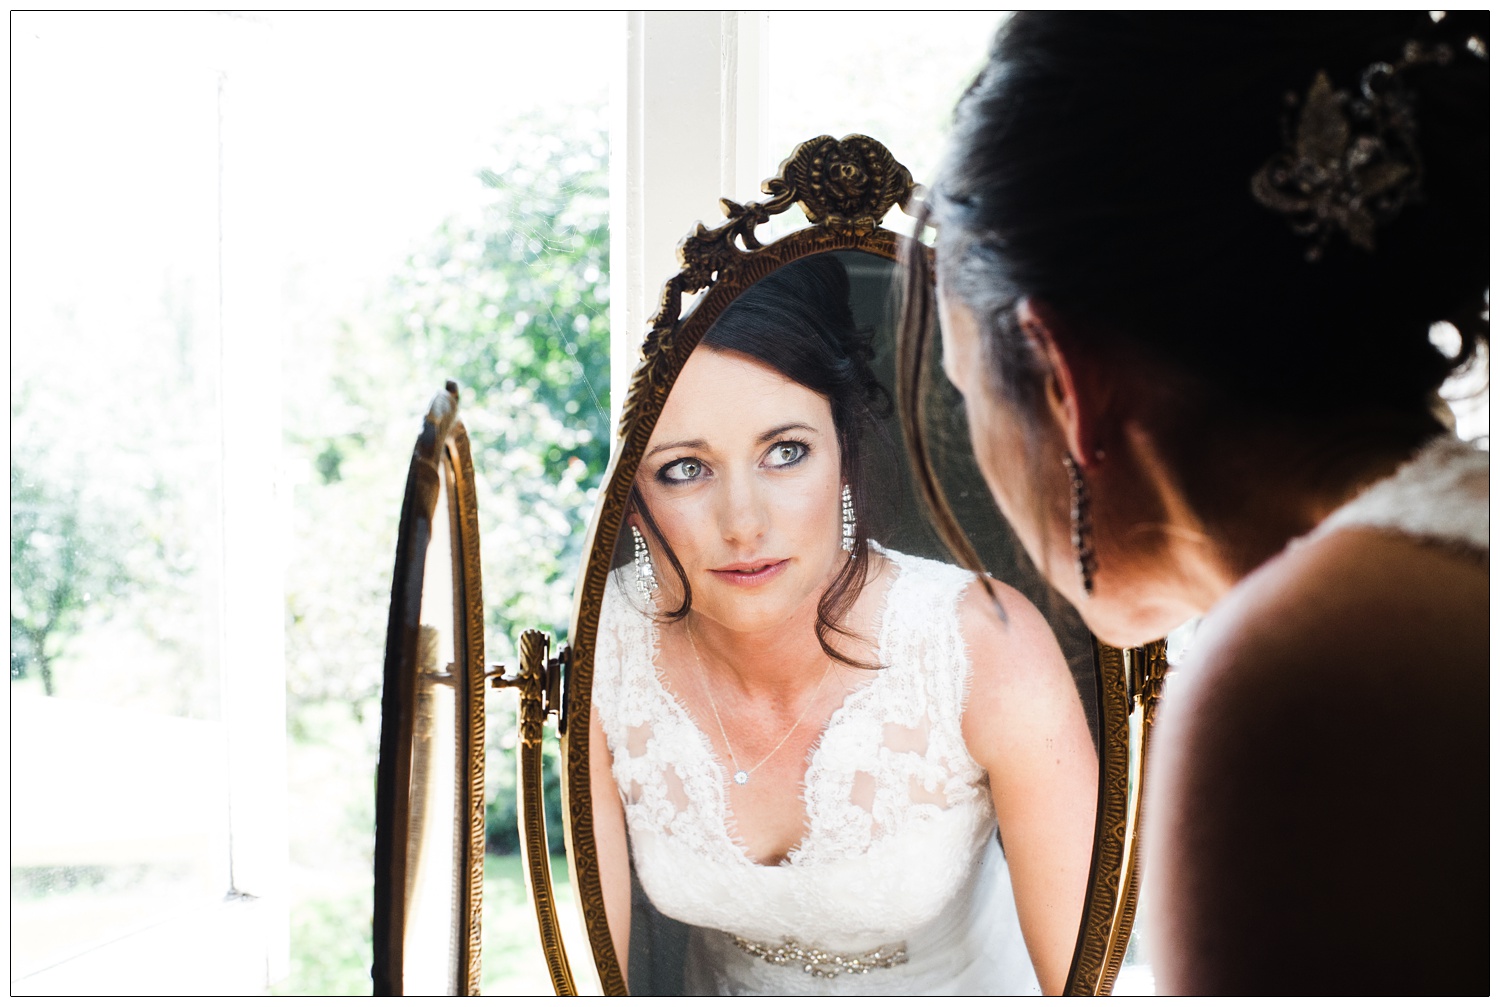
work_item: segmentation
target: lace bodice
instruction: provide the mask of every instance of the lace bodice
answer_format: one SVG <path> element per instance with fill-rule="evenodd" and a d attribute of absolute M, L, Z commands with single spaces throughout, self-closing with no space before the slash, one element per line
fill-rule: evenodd
<path fill-rule="evenodd" d="M 1487 553 L 1489 520 L 1489 453 L 1448 434 L 1434 439 L 1392 476 L 1373 485 L 1327 517 L 1303 541 L 1315 539 L 1338 529 L 1352 527 L 1381 528 L 1430 542 Z"/>
<path fill-rule="evenodd" d="M 969 662 L 958 619 L 958 600 L 974 581 L 972 574 L 948 565 L 886 551 L 898 569 L 886 592 L 878 639 L 880 669 L 835 711 L 809 757 L 804 781 L 807 833 L 780 865 L 757 864 L 736 836 L 727 801 L 728 774 L 704 731 L 663 684 L 657 673 L 656 625 L 627 578 L 610 578 L 598 638 L 594 694 L 623 802 L 635 869 L 648 898 L 663 914 L 700 928 L 722 967 L 713 982 L 722 991 L 795 992 L 784 983 L 798 969 L 772 965 L 725 944 L 725 934 L 770 945 L 793 943 L 851 956 L 902 943 L 910 962 L 857 978 L 863 991 L 912 989 L 915 975 L 937 984 L 924 959 L 954 976 L 975 963 L 954 962 L 946 946 L 956 942 L 973 959 L 994 937 L 966 940 L 961 929 L 997 912 L 1009 922 L 982 924 L 1020 947 L 1008 879 L 994 838 L 995 818 L 985 773 L 967 752 L 960 726 L 969 683 Z M 1026 980 L 1013 993 L 1035 984 L 1022 946 L 1018 949 Z M 808 991 L 833 992 L 825 979 Z M 724 972 L 741 973 L 725 990 Z"/>

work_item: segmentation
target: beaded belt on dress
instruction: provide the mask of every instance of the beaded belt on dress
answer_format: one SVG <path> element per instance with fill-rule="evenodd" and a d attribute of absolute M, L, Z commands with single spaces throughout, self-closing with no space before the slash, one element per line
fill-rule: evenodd
<path fill-rule="evenodd" d="M 831 978 L 846 974 L 868 974 L 874 969 L 895 967 L 908 961 L 906 942 L 889 944 L 868 951 L 856 953 L 838 953 L 802 944 L 789 937 L 779 944 L 762 943 L 731 935 L 738 948 L 773 965 L 800 965 L 803 972 L 819 978 Z"/>

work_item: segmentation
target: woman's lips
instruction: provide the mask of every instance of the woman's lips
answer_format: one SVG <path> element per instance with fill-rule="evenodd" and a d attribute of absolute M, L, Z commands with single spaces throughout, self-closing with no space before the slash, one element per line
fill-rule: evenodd
<path fill-rule="evenodd" d="M 709 571 L 717 578 L 735 587 L 750 588 L 759 586 L 771 580 L 786 568 L 790 560 L 758 560 Z"/>

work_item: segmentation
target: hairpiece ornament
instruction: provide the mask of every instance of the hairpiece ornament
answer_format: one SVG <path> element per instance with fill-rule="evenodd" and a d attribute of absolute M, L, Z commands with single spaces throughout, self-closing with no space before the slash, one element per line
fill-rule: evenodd
<path fill-rule="evenodd" d="M 1415 103 L 1400 77 L 1405 70 L 1424 64 L 1447 65 L 1453 58 L 1453 49 L 1445 44 L 1429 45 L 1408 41 L 1399 62 L 1374 62 L 1362 71 L 1357 95 L 1334 87 L 1326 71 L 1318 70 L 1305 99 L 1289 93 L 1287 100 L 1291 109 L 1301 108 L 1294 129 L 1289 116 L 1284 125 L 1286 147 L 1269 159 L 1251 179 L 1251 192 L 1259 203 L 1288 217 L 1295 233 L 1314 238 L 1306 253 L 1307 262 L 1319 261 L 1334 231 L 1343 231 L 1354 246 L 1373 253 L 1376 229 L 1394 219 L 1405 205 L 1422 199 L 1423 164 L 1416 142 Z"/>
<path fill-rule="evenodd" d="M 852 553 L 855 545 L 855 527 L 856 523 L 851 491 L 849 485 L 845 484 L 842 489 L 841 500 L 841 548 L 846 553 Z"/>
<path fill-rule="evenodd" d="M 635 573 L 636 583 L 641 595 L 649 599 L 659 587 L 654 571 L 649 550 L 644 536 L 638 527 L 632 524 L 631 529 L 633 536 Z"/>

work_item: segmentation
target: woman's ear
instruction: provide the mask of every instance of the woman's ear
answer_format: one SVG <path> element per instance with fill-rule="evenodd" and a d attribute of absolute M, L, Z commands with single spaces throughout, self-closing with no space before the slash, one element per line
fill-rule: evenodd
<path fill-rule="evenodd" d="M 1063 436 L 1068 451 L 1083 469 L 1091 468 L 1103 454 L 1103 420 L 1107 413 L 1112 386 L 1097 356 L 1084 353 L 1061 315 L 1044 302 L 1026 296 L 1016 305 L 1017 321 L 1045 365 L 1044 402 Z"/>

